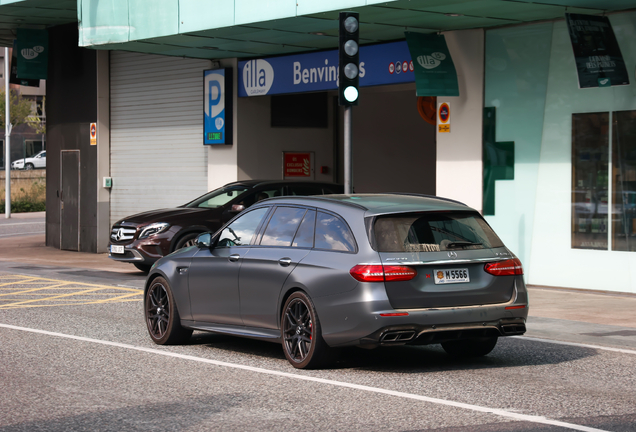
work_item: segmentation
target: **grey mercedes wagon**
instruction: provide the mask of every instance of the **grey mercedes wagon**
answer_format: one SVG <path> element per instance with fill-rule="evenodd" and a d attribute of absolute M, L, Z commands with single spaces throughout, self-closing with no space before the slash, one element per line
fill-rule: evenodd
<path fill-rule="evenodd" d="M 439 344 L 452 356 L 484 356 L 493 350 L 499 337 L 524 334 L 528 311 L 528 299 L 521 262 L 501 241 L 477 211 L 459 202 L 436 197 L 406 194 L 355 194 L 312 197 L 282 197 L 263 200 L 237 216 L 215 233 L 204 233 L 198 237 L 195 246 L 179 250 L 158 261 L 149 274 L 145 288 L 145 318 L 150 336 L 157 344 L 186 343 L 194 329 L 281 343 L 287 360 L 296 368 L 314 368 L 324 364 L 333 348 L 351 346 L 368 348 L 409 344 Z"/>

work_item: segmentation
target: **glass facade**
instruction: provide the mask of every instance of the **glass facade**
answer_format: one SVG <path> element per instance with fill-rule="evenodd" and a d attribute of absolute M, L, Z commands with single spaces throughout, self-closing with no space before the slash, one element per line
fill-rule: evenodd
<path fill-rule="evenodd" d="M 498 146 L 505 144 L 514 146 L 512 176 L 497 176 L 484 184 L 484 203 L 485 217 L 504 242 L 524 263 L 526 282 L 536 285 L 615 291 L 636 293 L 636 252 L 636 231 L 636 84 L 633 79 L 636 66 L 636 11 L 608 15 L 629 73 L 630 85 L 580 89 L 572 46 L 565 21 L 486 30 L 486 49 L 484 103 L 485 113 L 492 113 L 484 122 L 484 130 L 489 132 L 486 144 Z M 496 125 L 491 123 L 496 111 Z M 486 166 L 487 173 L 494 167 Z M 484 161 L 485 166 L 493 158 Z"/>

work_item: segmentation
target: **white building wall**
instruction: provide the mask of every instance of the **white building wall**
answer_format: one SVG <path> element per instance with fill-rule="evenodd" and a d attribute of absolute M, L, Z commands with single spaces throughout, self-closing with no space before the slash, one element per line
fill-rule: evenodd
<path fill-rule="evenodd" d="M 484 33 L 482 29 L 444 33 L 457 72 L 460 97 L 438 97 L 438 105 L 443 102 L 449 103 L 451 112 L 450 119 L 451 124 L 450 133 L 437 133 L 437 162 L 436 177 L 437 195 L 458 200 L 480 211 L 482 210 L 483 182 L 482 150 L 484 59 Z"/>

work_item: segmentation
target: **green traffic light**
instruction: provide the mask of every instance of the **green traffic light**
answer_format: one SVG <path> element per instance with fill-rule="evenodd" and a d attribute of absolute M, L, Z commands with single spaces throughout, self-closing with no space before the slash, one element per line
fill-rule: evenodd
<path fill-rule="evenodd" d="M 347 101 L 351 103 L 356 101 L 358 99 L 359 93 L 357 88 L 353 86 L 349 86 L 347 87 L 346 87 L 343 93 L 344 97 Z"/>

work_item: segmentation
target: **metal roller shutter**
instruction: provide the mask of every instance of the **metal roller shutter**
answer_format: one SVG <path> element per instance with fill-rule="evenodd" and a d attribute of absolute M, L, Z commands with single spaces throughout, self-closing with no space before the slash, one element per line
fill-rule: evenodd
<path fill-rule="evenodd" d="M 207 149 L 202 142 L 202 108 L 203 104 L 202 71 L 210 67 L 210 61 L 123 52 L 111 52 L 110 65 L 111 173 L 113 184 L 111 192 L 111 223 L 138 212 L 181 205 L 207 191 Z"/>

